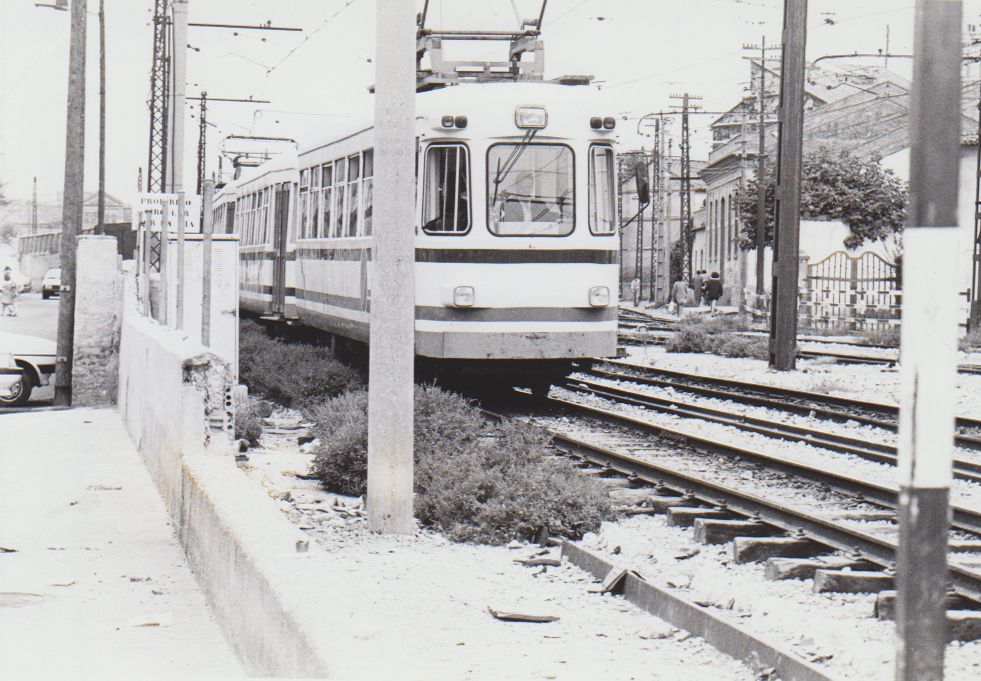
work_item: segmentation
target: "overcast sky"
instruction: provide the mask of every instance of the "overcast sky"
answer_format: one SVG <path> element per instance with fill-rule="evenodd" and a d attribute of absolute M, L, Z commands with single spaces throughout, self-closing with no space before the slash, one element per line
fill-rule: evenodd
<path fill-rule="evenodd" d="M 226 134 L 248 134 L 295 137 L 304 145 L 356 125 L 373 111 L 367 88 L 374 80 L 374 0 L 190 0 L 190 21 L 250 24 L 266 22 L 305 29 L 300 33 L 189 29 L 188 93 L 273 100 L 271 105 L 212 103 L 209 113 L 208 175 L 217 170 L 218 144 Z M 545 17 L 546 78 L 566 74 L 593 74 L 610 100 L 610 110 L 633 117 L 671 106 L 670 94 L 686 91 L 703 96 L 705 110 L 725 110 L 737 102 L 749 76 L 743 43 L 780 42 L 782 0 L 550 0 Z M 49 197 L 61 190 L 63 177 L 69 14 L 34 6 L 34 0 L 0 0 L 0 179 L 9 197 L 29 198 L 32 177 L 37 176 L 41 194 Z M 127 201 L 135 195 L 138 168 L 146 166 L 152 0 L 107 0 L 108 96 L 107 190 Z M 808 60 L 830 53 L 875 52 L 886 47 L 887 29 L 892 53 L 909 53 L 912 48 L 913 2 L 904 0 L 810 0 Z M 428 25 L 449 28 L 513 28 L 517 24 L 511 0 L 431 0 Z M 86 191 L 97 187 L 98 101 L 98 0 L 88 0 L 89 21 L 86 156 Z M 198 119 L 188 119 L 187 187 L 193 190 Z M 703 159 L 708 152 L 705 127 L 712 117 L 696 116 L 692 124 L 697 134 L 692 155 Z M 980 19 L 981 0 L 964 1 L 965 26 Z M 513 0 L 522 16 L 536 16 L 541 0 Z M 620 123 L 624 143 L 640 143 L 629 130 L 636 127 L 636 119 Z M 891 60 L 889 68 L 909 78 L 909 60 Z"/>

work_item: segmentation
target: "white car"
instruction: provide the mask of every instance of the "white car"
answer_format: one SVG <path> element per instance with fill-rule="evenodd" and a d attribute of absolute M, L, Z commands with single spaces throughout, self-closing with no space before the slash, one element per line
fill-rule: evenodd
<path fill-rule="evenodd" d="M 42 299 L 49 299 L 51 295 L 60 293 L 61 283 L 61 268 L 53 268 L 48 270 L 43 279 L 41 287 Z"/>
<path fill-rule="evenodd" d="M 23 369 L 18 366 L 13 356 L 8 354 L 0 354 L 0 406 L 6 406 L 8 402 L 15 400 L 21 389 Z"/>
<path fill-rule="evenodd" d="M 27 403 L 34 388 L 50 384 L 55 372 L 56 356 L 56 342 L 43 338 L 20 334 L 0 333 L 0 358 L 8 355 L 12 356 L 15 366 L 22 370 L 18 386 L 14 387 L 9 397 L 0 396 L 0 406 L 21 406 Z"/>

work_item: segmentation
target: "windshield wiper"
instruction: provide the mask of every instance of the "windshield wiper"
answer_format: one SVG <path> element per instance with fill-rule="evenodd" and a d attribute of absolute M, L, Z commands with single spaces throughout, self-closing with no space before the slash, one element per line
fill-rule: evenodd
<path fill-rule="evenodd" d="M 529 146 L 539 129 L 532 129 L 527 132 L 522 140 L 513 150 L 502 166 L 499 158 L 498 161 L 497 169 L 494 181 L 495 189 L 492 201 L 492 205 L 496 204 L 497 200 L 499 187 L 509 173 L 520 158 L 524 151 Z"/>

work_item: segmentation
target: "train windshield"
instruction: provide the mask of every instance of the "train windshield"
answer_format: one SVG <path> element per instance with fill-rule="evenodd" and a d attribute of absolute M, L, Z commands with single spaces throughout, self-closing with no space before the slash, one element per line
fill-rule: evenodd
<path fill-rule="evenodd" d="M 555 144 L 524 143 L 520 144 L 495 144 L 488 149 L 488 225 L 491 232 L 499 236 L 564 236 L 573 232 L 575 203 L 573 165 L 574 159 L 571 147 Z"/>

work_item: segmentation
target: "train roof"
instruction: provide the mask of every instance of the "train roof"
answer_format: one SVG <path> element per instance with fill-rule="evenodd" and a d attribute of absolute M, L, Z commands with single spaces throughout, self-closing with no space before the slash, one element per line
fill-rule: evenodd
<path fill-rule="evenodd" d="M 589 127 L 589 119 L 593 117 L 612 118 L 614 114 L 601 91 L 591 87 L 566 85 L 557 83 L 532 81 L 527 82 L 467 83 L 420 93 L 416 97 L 417 130 L 422 137 L 444 137 L 449 140 L 480 137 L 505 139 L 523 136 L 526 131 L 517 127 L 514 110 L 520 106 L 543 106 L 549 114 L 549 122 L 545 129 L 538 131 L 536 138 L 541 140 L 591 137 L 598 141 L 615 142 L 615 131 L 607 129 L 596 130 Z M 286 154 L 257 167 L 244 171 L 241 177 L 222 188 L 219 198 L 228 200 L 259 187 L 286 180 L 280 173 L 293 172 L 292 180 L 296 181 L 299 165 L 314 164 L 373 146 L 374 140 L 374 122 L 369 118 L 346 133 L 334 134 L 319 143 L 307 146 L 296 154 Z M 444 129 L 441 124 L 443 115 L 467 116 L 467 129 Z"/>
<path fill-rule="evenodd" d="M 240 177 L 227 183 L 216 196 L 215 202 L 219 203 L 223 200 L 231 200 L 255 190 L 278 182 L 295 181 L 297 173 L 297 154 L 291 151 L 276 157 L 254 168 L 248 168 L 243 171 Z"/>
<path fill-rule="evenodd" d="M 597 131 L 589 129 L 589 117 L 613 117 L 614 113 L 606 104 L 603 93 L 591 87 L 563 85 L 556 82 L 527 82 L 469 83 L 451 86 L 418 94 L 416 98 L 417 130 L 425 137 L 441 136 L 471 138 L 476 137 L 520 137 L 526 131 L 517 127 L 514 120 L 515 110 L 518 106 L 541 106 L 551 113 L 550 125 L 536 134 L 539 139 L 556 138 L 582 138 L 584 133 L 594 133 L 598 139 L 610 140 L 612 133 L 608 130 Z M 340 153 L 348 153 L 347 146 L 357 147 L 355 140 L 360 139 L 365 147 L 373 145 L 373 120 L 368 119 L 347 133 L 335 135 L 300 151 L 299 156 L 302 162 L 304 158 L 329 147 L 338 146 Z M 468 129 L 444 129 L 440 122 L 444 115 L 467 116 Z M 427 130 L 438 131 L 437 136 Z"/>

